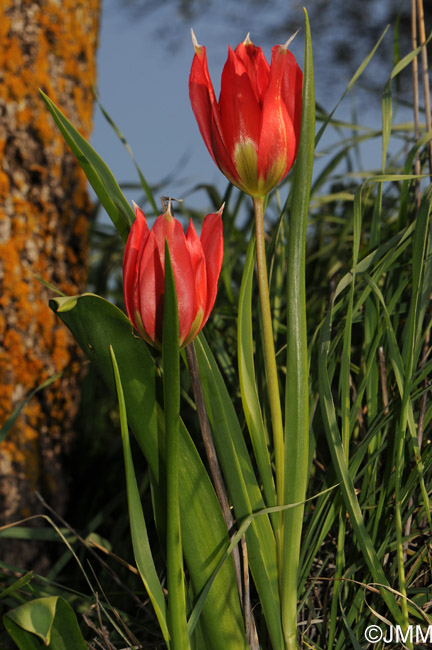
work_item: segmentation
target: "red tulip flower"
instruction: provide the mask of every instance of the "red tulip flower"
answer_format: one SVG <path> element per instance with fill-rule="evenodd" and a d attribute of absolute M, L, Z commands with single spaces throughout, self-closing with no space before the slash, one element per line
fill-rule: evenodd
<path fill-rule="evenodd" d="M 221 215 L 223 207 L 216 213 L 210 214 L 205 217 L 199 239 L 191 219 L 185 236 L 181 222 L 172 216 L 170 208 L 157 218 L 151 231 L 148 227 L 145 215 L 139 207 L 134 204 L 136 218 L 131 228 L 126 245 L 123 263 L 123 282 L 125 305 L 128 316 L 135 328 L 146 341 L 156 347 L 161 348 L 164 303 L 165 267 L 165 240 L 168 244 L 176 288 L 179 317 L 179 338 L 181 347 L 186 346 L 200 331 L 206 322 L 214 305 L 223 256 L 223 232 Z"/>
<path fill-rule="evenodd" d="M 289 43 L 273 46 L 270 67 L 260 47 L 256 47 L 247 37 L 234 51 L 229 46 L 228 57 L 222 73 L 220 97 L 217 102 L 209 73 L 205 47 L 198 44 L 192 31 L 195 52 L 189 80 L 189 88 L 191 103 L 202 136 L 212 158 L 226 176 L 233 184 L 253 197 L 263 197 L 285 177 L 294 162 L 298 149 L 301 120 L 302 98 L 302 73 L 292 53 L 287 49 Z"/>

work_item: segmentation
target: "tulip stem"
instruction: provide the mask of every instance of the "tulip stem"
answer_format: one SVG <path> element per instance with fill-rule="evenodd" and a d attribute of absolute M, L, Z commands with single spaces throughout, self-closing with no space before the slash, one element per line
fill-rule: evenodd
<path fill-rule="evenodd" d="M 264 346 L 264 355 L 268 389 L 268 395 L 272 427 L 275 460 L 277 501 L 277 505 L 283 505 L 284 501 L 284 436 L 277 367 L 275 352 L 271 310 L 265 248 L 264 225 L 264 200 L 261 196 L 253 199 L 255 215 L 256 253 L 257 275 L 260 299 Z M 283 516 L 280 512 L 279 523 L 279 528 L 276 532 L 278 550 L 279 576 L 281 571 L 281 557 L 283 532 Z"/>

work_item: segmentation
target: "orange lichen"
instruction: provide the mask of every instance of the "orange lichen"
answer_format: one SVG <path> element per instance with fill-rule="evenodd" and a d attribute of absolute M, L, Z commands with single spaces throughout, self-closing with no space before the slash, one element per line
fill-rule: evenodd
<path fill-rule="evenodd" d="M 71 336 L 47 306 L 49 293 L 33 275 L 39 274 L 65 292 L 75 294 L 83 290 L 86 276 L 86 260 L 87 220 L 91 207 L 87 196 L 86 179 L 71 155 L 38 93 L 38 88 L 43 88 L 85 135 L 90 133 L 93 103 L 91 85 L 95 80 L 95 54 L 99 0 L 66 0 L 61 3 L 51 0 L 30 4 L 4 0 L 0 9 L 0 69 L 2 77 L 0 85 L 0 104 L 8 107 L 4 129 L 0 127 L 0 225 L 2 232 L 0 253 L 0 424 L 29 392 L 56 372 L 68 371 L 62 386 L 57 382 L 26 405 L 0 450 L 11 459 L 19 474 L 27 477 L 31 491 L 40 483 L 43 470 L 40 435 L 59 437 L 70 430 L 69 417 L 73 414 L 77 380 L 72 375 L 76 353 Z"/>

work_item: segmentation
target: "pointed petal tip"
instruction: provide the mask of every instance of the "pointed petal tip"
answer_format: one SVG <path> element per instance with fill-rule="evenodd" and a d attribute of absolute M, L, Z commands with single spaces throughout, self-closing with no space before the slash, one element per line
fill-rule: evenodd
<path fill-rule="evenodd" d="M 143 211 L 140 207 L 136 202 L 132 200 L 132 204 L 135 212 L 136 217 L 138 217 L 139 216 L 144 218 L 145 220 L 145 215 Z"/>
<path fill-rule="evenodd" d="M 287 50 L 289 46 L 294 39 L 297 35 L 301 29 L 302 28 L 298 28 L 294 34 L 290 37 L 288 39 L 284 45 L 283 46 L 282 45 L 283 49 Z"/>
<path fill-rule="evenodd" d="M 191 35 L 193 46 L 195 50 L 196 53 L 202 49 L 202 47 L 198 42 L 195 34 L 193 28 L 191 28 Z"/>
<path fill-rule="evenodd" d="M 146 216 L 145 215 L 143 211 L 138 204 L 133 201 L 132 199 L 132 204 L 135 212 L 136 218 L 137 219 L 133 222 L 137 224 L 137 220 L 141 220 L 147 224 Z"/>

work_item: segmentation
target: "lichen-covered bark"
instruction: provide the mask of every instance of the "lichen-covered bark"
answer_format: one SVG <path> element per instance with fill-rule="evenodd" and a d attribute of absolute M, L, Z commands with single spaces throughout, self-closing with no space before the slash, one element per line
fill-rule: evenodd
<path fill-rule="evenodd" d="M 78 384 L 82 361 L 69 334 L 48 308 L 49 292 L 36 276 L 53 284 L 66 294 L 77 294 L 85 287 L 87 263 L 87 224 L 91 207 L 84 177 L 38 94 L 41 87 L 87 137 L 91 128 L 93 103 L 92 86 L 95 82 L 95 54 L 97 43 L 100 0 L 3 0 L 0 4 L 0 425 L 29 391 L 55 373 L 64 372 L 63 377 L 49 388 L 37 394 L 24 410 L 0 449 L 0 524 L 19 519 L 41 511 L 33 491 L 40 489 L 55 508 L 62 510 L 67 494 L 67 481 L 62 469 L 62 456 L 70 444 L 79 395 Z M 1 553 L 3 561 L 26 561 L 25 555 L 34 553 L 29 544 L 22 548 L 10 543 Z"/>

